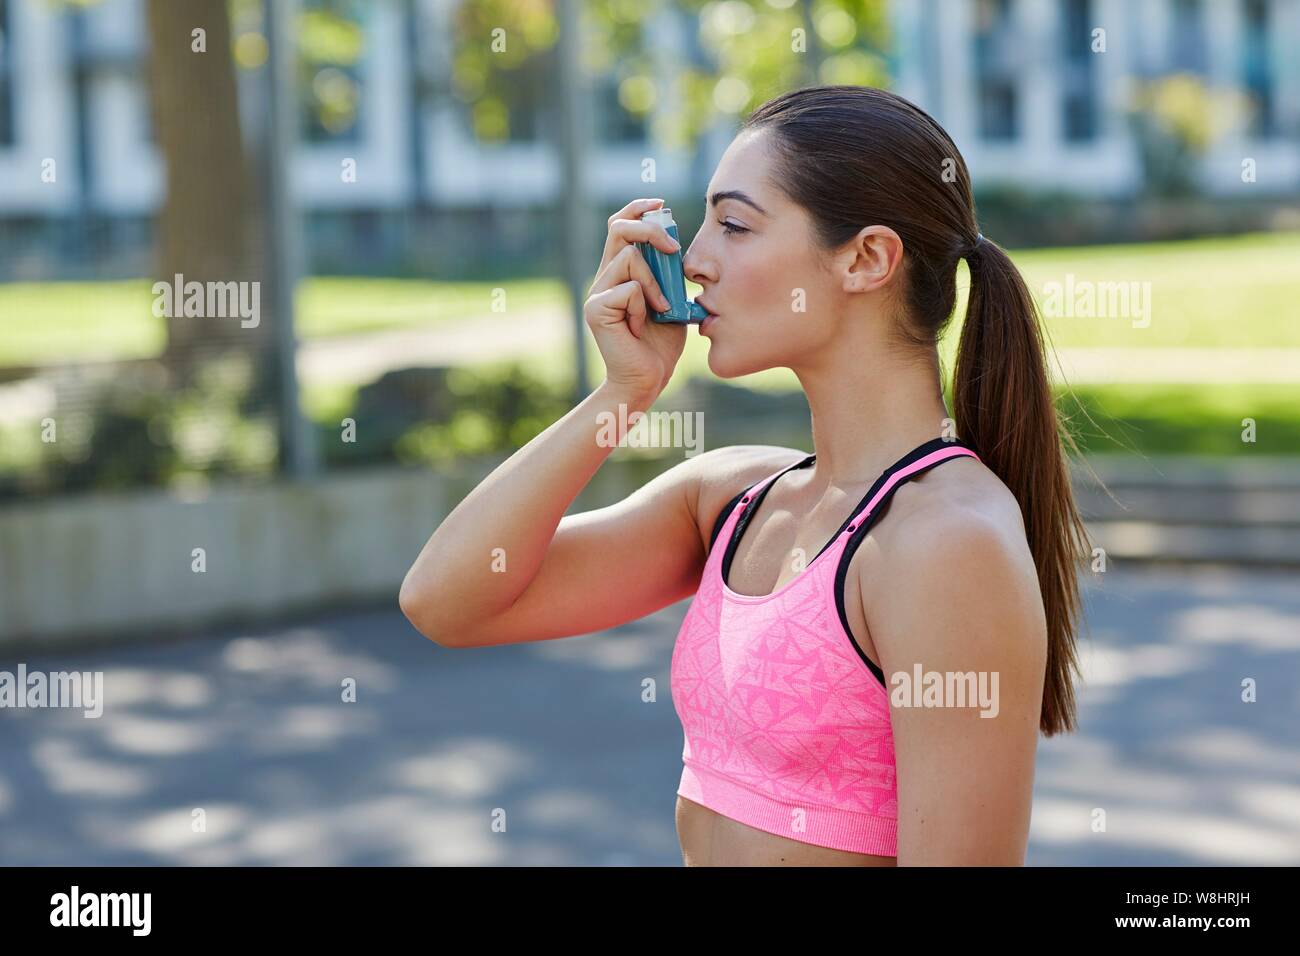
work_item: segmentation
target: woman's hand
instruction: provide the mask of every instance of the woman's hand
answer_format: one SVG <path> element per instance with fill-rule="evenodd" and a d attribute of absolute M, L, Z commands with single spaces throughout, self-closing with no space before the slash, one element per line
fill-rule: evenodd
<path fill-rule="evenodd" d="M 606 381 L 654 400 L 666 385 L 684 348 L 686 330 L 683 324 L 655 322 L 649 318 L 648 310 L 666 311 L 670 306 L 636 244 L 647 241 L 668 254 L 680 248 L 661 225 L 640 221 L 641 214 L 662 206 L 662 199 L 638 199 L 629 204 L 608 219 L 608 235 L 601 262 L 584 308 L 585 318 L 594 335 L 606 367 Z"/>

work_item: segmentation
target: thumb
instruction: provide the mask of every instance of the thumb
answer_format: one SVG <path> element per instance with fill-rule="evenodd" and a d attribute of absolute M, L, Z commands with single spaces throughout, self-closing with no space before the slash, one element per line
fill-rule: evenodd
<path fill-rule="evenodd" d="M 640 339 L 648 319 L 647 307 L 640 283 L 635 280 L 631 280 L 627 283 L 630 287 L 626 308 L 628 327 L 635 338 Z"/>

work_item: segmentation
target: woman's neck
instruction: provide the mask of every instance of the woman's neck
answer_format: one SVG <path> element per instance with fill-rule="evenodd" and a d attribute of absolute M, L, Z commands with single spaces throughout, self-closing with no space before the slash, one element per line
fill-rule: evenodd
<path fill-rule="evenodd" d="M 944 426 L 949 413 L 943 401 L 936 351 L 927 362 L 910 362 L 880 349 L 871 349 L 865 355 L 851 348 L 841 348 L 818 363 L 793 369 L 804 389 L 812 416 L 812 431 L 816 458 L 814 483 L 821 488 L 858 488 L 873 481 L 889 466 L 922 443 L 954 432 Z"/>

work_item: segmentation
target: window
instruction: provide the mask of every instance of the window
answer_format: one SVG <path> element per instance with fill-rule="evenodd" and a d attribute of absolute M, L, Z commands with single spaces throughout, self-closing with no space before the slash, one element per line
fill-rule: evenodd
<path fill-rule="evenodd" d="M 613 62 L 612 67 L 591 79 L 595 117 L 594 136 L 599 143 L 643 143 L 647 137 L 647 124 L 650 112 L 635 112 L 625 107 L 624 97 L 641 109 L 652 107 L 655 89 L 653 61 L 646 48 L 646 38 L 640 24 L 620 24 L 609 37 L 609 54 Z"/>
<path fill-rule="evenodd" d="M 1170 12 L 1171 41 L 1170 45 L 1172 64 L 1175 71 L 1205 75 L 1207 69 L 1208 57 L 1202 3 L 1198 0 L 1175 0 Z"/>
<path fill-rule="evenodd" d="M 1248 126 L 1249 135 L 1256 137 L 1266 137 L 1276 134 L 1275 104 L 1269 54 L 1269 10 L 1266 0 L 1246 0 L 1243 4 L 1243 37 L 1241 69 L 1243 86 L 1252 108 Z"/>
<path fill-rule="evenodd" d="M 303 0 L 298 25 L 299 113 L 303 138 L 309 142 L 353 142 L 361 139 L 360 120 L 364 85 L 362 69 L 366 52 L 366 27 L 367 5 L 359 0 Z"/>
<path fill-rule="evenodd" d="M 1092 5 L 1090 0 L 1064 0 L 1060 25 L 1063 57 L 1062 86 L 1063 135 L 1066 141 L 1074 142 L 1091 140 L 1097 135 L 1097 109 L 1093 63 L 1096 55 L 1092 51 Z"/>
<path fill-rule="evenodd" d="M 646 124 L 643 118 L 626 110 L 619 99 L 620 80 L 616 77 L 602 78 L 595 82 L 593 91 L 596 113 L 596 128 L 595 135 L 598 142 L 624 143 L 645 141 L 647 135 Z"/>
<path fill-rule="evenodd" d="M 15 142 L 14 115 L 15 101 L 13 89 L 13 58 L 11 54 L 10 0 L 0 0 L 0 146 L 12 146 Z"/>
<path fill-rule="evenodd" d="M 1016 84 L 1016 51 L 1017 39 L 1011 17 L 1010 0 L 979 0 L 976 6 L 975 61 L 978 104 L 979 131 L 982 138 L 994 140 L 1014 139 L 1018 133 L 1018 96 Z"/>
<path fill-rule="evenodd" d="M 553 107 L 559 81 L 558 44 L 548 48 L 534 53 L 514 70 L 501 72 L 499 87 L 508 125 L 508 141 L 513 143 L 550 142 L 557 140 L 559 119 Z"/>

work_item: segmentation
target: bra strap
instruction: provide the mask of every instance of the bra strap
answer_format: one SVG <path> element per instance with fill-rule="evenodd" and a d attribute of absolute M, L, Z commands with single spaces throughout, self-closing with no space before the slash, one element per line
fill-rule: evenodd
<path fill-rule="evenodd" d="M 969 457 L 980 460 L 975 451 L 969 446 L 957 439 L 937 438 L 918 447 L 882 473 L 866 496 L 866 504 L 851 518 L 842 534 L 861 536 L 870 525 L 874 516 L 899 485 L 943 462 L 958 457 Z"/>
<path fill-rule="evenodd" d="M 738 515 L 726 539 L 726 547 L 722 554 L 722 573 L 724 582 L 729 572 L 731 563 L 745 528 L 768 489 L 776 480 L 789 471 L 808 466 L 816 457 L 810 454 L 749 487 L 738 498 L 732 512 Z"/>
<path fill-rule="evenodd" d="M 715 521 L 711 534 L 709 550 L 711 552 L 722 529 L 728 518 L 739 502 L 741 498 L 751 490 L 753 486 L 750 486 L 736 493 L 736 494 L 720 511 Z"/>
<path fill-rule="evenodd" d="M 938 438 L 919 446 L 884 472 L 866 495 L 866 503 L 847 524 L 842 534 L 848 539 L 839 557 L 833 584 L 833 592 L 837 612 L 845 634 L 852 635 L 845 604 L 845 586 L 849 564 L 855 552 L 894 492 L 901 484 L 946 461 L 961 457 L 980 458 L 972 448 L 959 440 Z M 885 689 L 889 689 L 883 670 L 867 657 L 855 639 L 851 639 L 850 643 L 857 654 Z"/>

